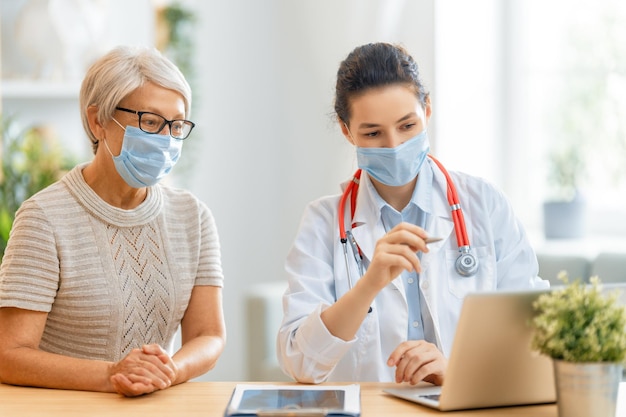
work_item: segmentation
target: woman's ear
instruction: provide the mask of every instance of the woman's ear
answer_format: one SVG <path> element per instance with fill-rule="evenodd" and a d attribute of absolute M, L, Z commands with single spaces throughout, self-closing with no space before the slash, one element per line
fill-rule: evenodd
<path fill-rule="evenodd" d="M 94 106 L 89 106 L 87 109 L 87 118 L 90 129 L 96 139 L 100 140 L 104 138 L 104 128 L 98 119 L 98 107 Z"/>

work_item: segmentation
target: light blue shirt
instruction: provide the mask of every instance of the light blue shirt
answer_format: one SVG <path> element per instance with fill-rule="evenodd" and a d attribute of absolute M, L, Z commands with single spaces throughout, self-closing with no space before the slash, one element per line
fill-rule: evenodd
<path fill-rule="evenodd" d="M 426 163 L 422 167 L 411 200 L 403 210 L 399 212 L 382 199 L 372 186 L 372 193 L 381 213 L 382 222 L 387 232 L 402 222 L 409 222 L 425 229 L 428 222 L 428 217 L 432 210 L 432 195 L 433 173 L 431 165 Z M 401 275 L 405 290 L 407 300 L 409 317 L 407 329 L 407 340 L 425 340 L 435 344 L 434 326 L 419 285 L 419 273 L 404 271 Z M 421 251 L 417 254 L 421 258 Z"/>

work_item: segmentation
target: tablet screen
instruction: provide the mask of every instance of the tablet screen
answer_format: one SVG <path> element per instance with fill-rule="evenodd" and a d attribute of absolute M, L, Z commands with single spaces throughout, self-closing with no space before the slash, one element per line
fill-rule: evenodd
<path fill-rule="evenodd" d="M 344 390 L 309 390 L 277 389 L 247 389 L 243 393 L 239 407 L 240 409 L 257 410 L 280 409 L 298 409 L 309 408 L 344 409 Z"/>

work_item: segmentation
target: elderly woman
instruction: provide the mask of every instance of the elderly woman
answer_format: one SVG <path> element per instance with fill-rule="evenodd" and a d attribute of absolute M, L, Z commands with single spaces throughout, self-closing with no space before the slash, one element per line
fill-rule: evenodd
<path fill-rule="evenodd" d="M 180 158 L 183 143 L 195 125 L 188 120 L 192 91 L 179 69 L 153 48 L 117 47 L 93 64 L 83 81 L 80 93 L 80 110 L 84 128 L 93 145 L 94 160 L 77 166 L 59 181 L 27 200 L 17 213 L 0 272 L 0 381 L 9 384 L 65 389 L 114 392 L 129 396 L 145 394 L 187 381 L 212 369 L 224 348 L 226 335 L 222 307 L 223 278 L 218 235 L 210 209 L 188 192 L 158 184 Z M 172 354 L 174 335 L 181 327 L 182 347 Z"/>

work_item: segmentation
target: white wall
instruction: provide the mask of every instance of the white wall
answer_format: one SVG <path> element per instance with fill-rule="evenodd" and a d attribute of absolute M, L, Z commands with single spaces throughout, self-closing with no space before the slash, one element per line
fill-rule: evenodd
<path fill-rule="evenodd" d="M 179 179 L 211 208 L 216 219 L 221 238 L 225 278 L 224 301 L 228 335 L 227 347 L 215 370 L 202 378 L 209 380 L 244 380 L 247 376 L 245 366 L 246 350 L 253 342 L 245 337 L 245 288 L 257 282 L 284 280 L 283 262 L 299 223 L 299 218 L 306 203 L 325 194 L 337 193 L 340 182 L 346 180 L 355 168 L 353 151 L 342 136 L 332 117 L 335 74 L 340 62 L 355 47 L 366 42 L 387 41 L 403 43 L 420 63 L 426 86 L 433 86 L 433 1 L 373 0 L 265 0 L 218 0 L 198 3 L 199 30 L 196 45 L 198 68 L 193 119 L 198 125 L 192 140 L 196 143 L 187 147 L 185 157 L 195 160 Z"/>

